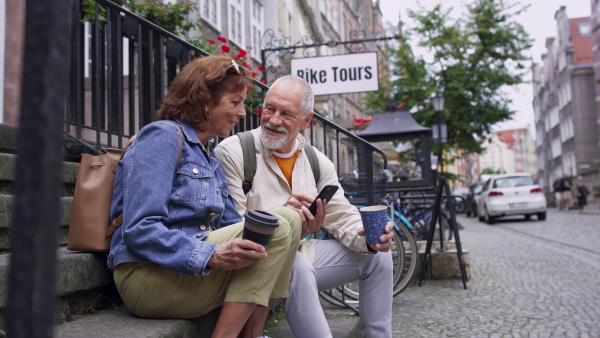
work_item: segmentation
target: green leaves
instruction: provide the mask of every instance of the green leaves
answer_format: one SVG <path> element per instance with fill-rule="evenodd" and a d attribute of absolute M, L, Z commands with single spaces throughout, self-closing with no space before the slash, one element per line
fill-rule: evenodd
<path fill-rule="evenodd" d="M 522 26 L 512 19 L 526 8 L 517 4 L 508 5 L 502 1 L 486 0 L 475 0 L 467 6 L 466 14 L 456 20 L 451 17 L 452 9 L 445 10 L 439 5 L 430 11 L 423 10 L 409 11 L 409 16 L 416 22 L 415 26 L 402 32 L 405 37 L 398 49 L 390 51 L 394 75 L 400 77 L 391 83 L 387 92 L 370 93 L 365 103 L 370 107 L 378 98 L 391 97 L 397 103 L 405 102 L 405 109 L 413 111 L 415 120 L 421 124 L 429 127 L 437 122 L 431 99 L 436 90 L 442 91 L 446 101 L 442 116 L 442 122 L 448 125 L 448 143 L 446 147 L 465 150 L 469 152 L 481 152 L 480 142 L 496 123 L 508 120 L 515 112 L 510 109 L 511 98 L 506 95 L 503 89 L 523 83 L 530 61 L 524 52 L 531 47 L 531 40 Z M 408 43 L 412 41 L 426 51 L 427 57 L 415 55 Z"/>

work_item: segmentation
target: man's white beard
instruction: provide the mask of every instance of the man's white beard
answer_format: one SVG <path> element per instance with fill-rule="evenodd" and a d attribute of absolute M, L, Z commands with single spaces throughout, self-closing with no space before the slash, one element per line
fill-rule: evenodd
<path fill-rule="evenodd" d="M 268 122 L 261 126 L 261 138 L 263 143 L 267 149 L 274 150 L 278 150 L 284 147 L 288 140 L 289 131 L 282 126 L 280 127 L 274 127 Z M 280 136 L 270 135 L 265 131 L 265 126 L 270 129 L 284 133 Z"/>

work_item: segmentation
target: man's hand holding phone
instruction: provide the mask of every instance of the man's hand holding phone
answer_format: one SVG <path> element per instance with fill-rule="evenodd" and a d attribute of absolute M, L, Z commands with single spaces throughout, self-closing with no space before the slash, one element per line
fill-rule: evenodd
<path fill-rule="evenodd" d="M 324 220 L 326 213 L 326 205 L 333 196 L 338 187 L 328 185 L 322 190 L 316 198 L 308 194 L 293 194 L 284 205 L 300 213 L 302 221 L 302 228 L 301 239 L 316 231 L 323 226 Z M 314 209 L 314 213 L 310 211 Z"/>

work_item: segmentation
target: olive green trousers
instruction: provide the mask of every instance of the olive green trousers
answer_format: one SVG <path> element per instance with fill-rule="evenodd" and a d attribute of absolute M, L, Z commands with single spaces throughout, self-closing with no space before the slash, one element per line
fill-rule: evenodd
<path fill-rule="evenodd" d="M 255 303 L 266 307 L 270 298 L 287 298 L 288 290 L 293 262 L 298 248 L 302 226 L 299 214 L 289 208 L 281 207 L 269 211 L 278 217 L 280 225 L 276 230 L 270 243 L 266 249 L 269 258 L 258 260 L 246 268 L 235 270 L 212 269 L 206 277 L 193 277 L 177 273 L 150 262 L 123 263 L 114 268 L 113 275 L 118 291 L 128 309 L 135 315 L 146 318 L 193 318 L 201 316 L 220 306 L 225 302 Z M 224 243 L 234 238 L 241 238 L 243 230 L 243 221 L 211 232 L 204 240 L 209 243 L 218 244 Z"/>

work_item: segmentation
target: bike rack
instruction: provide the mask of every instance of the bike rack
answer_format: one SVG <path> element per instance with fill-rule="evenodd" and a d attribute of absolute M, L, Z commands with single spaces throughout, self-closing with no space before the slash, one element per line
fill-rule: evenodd
<path fill-rule="evenodd" d="M 422 287 L 422 283 L 426 276 L 426 272 L 431 259 L 431 248 L 433 243 L 436 226 L 435 225 L 439 218 L 440 244 L 440 251 L 444 251 L 444 241 L 440 214 L 441 212 L 441 204 L 443 191 L 445 191 L 446 202 L 448 203 L 448 208 L 450 211 L 450 218 L 449 222 L 455 238 L 456 247 L 463 285 L 464 289 L 468 289 L 466 283 L 468 280 L 459 234 L 451 191 L 447 180 L 444 175 L 440 175 L 440 179 L 436 188 L 436 192 L 433 210 L 432 225 L 429 230 L 426 248 L 421 267 L 421 272 L 418 285 Z"/>

